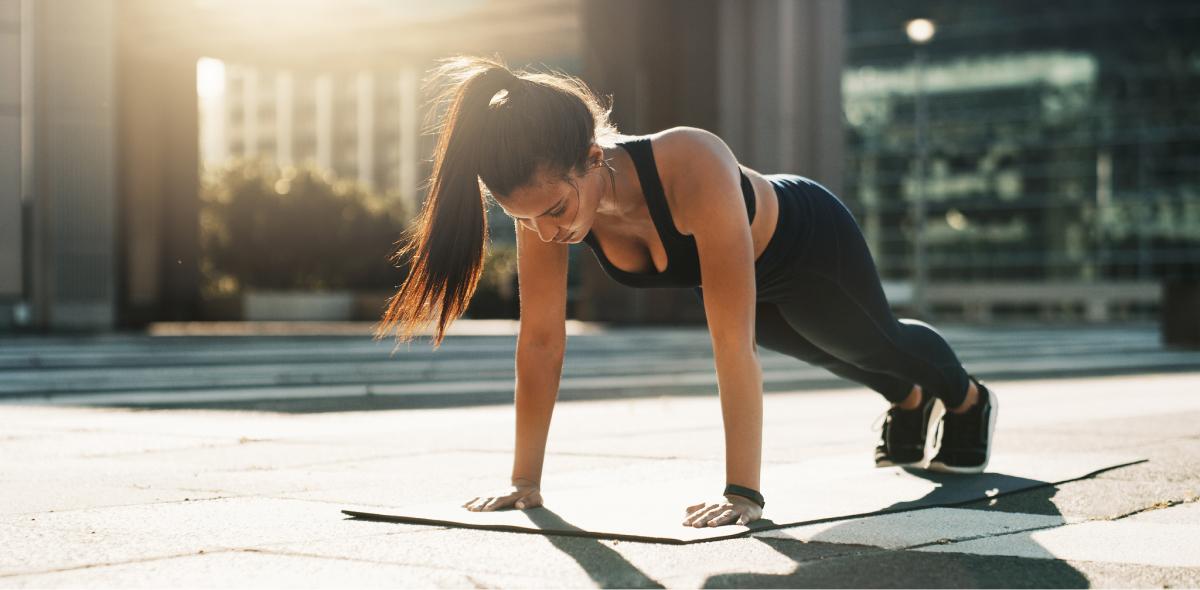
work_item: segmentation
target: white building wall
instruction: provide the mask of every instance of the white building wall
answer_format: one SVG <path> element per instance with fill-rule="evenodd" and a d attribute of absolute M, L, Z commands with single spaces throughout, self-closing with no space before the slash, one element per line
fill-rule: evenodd
<path fill-rule="evenodd" d="M 319 167 L 325 170 L 333 170 L 333 103 L 334 97 L 332 76 L 328 74 L 322 74 L 315 79 L 315 108 L 316 160 Z"/>
<path fill-rule="evenodd" d="M 374 146 L 374 104 L 375 100 L 374 83 L 374 77 L 370 71 L 358 72 L 356 79 L 356 107 L 357 127 L 356 131 L 357 171 L 357 178 L 360 184 L 373 189 L 375 184 L 374 177 L 375 153 Z"/>
<path fill-rule="evenodd" d="M 294 81 L 292 73 L 287 71 L 281 71 L 276 74 L 275 110 L 276 120 L 275 125 L 276 149 L 276 158 L 280 166 L 287 167 L 292 166 L 294 162 L 293 141 L 293 127 Z"/>

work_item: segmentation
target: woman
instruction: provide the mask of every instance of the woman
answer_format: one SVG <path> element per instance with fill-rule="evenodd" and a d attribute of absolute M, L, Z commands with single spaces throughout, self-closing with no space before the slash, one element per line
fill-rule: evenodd
<path fill-rule="evenodd" d="M 610 112 L 580 80 L 559 74 L 515 73 L 496 60 L 457 57 L 436 68 L 434 81 L 449 82 L 439 99 L 445 106 L 427 200 L 411 234 L 392 260 L 410 257 L 411 273 L 387 307 L 376 338 L 396 330 L 398 341 L 411 341 L 414 331 L 435 318 L 434 347 L 439 347 L 448 324 L 463 313 L 480 277 L 487 232 L 485 193 L 516 221 L 521 322 L 516 353 L 516 435 L 511 487 L 463 504 L 470 511 L 541 506 L 540 484 L 545 447 L 565 349 L 565 311 L 568 244 L 586 242 L 611 277 L 633 287 L 692 287 L 704 306 L 714 351 L 725 434 L 727 487 L 723 496 L 686 506 L 684 526 L 743 525 L 760 518 L 765 503 L 759 489 L 762 418 L 761 370 L 755 343 L 805 361 L 876 390 L 891 402 L 875 454 L 876 466 L 923 464 L 928 428 L 943 407 L 941 447 L 927 468 L 951 472 L 981 472 L 988 462 L 997 406 L 996 396 L 965 371 L 943 337 L 923 322 L 893 318 L 861 232 L 846 207 L 820 184 L 793 174 L 762 174 L 740 165 L 719 137 L 697 128 L 679 127 L 640 137 L 620 135 L 607 118 Z"/>

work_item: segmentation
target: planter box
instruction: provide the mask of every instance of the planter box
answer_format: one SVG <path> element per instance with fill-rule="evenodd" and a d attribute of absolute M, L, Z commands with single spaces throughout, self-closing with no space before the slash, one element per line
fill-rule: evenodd
<path fill-rule="evenodd" d="M 1160 318 L 1162 339 L 1165 345 L 1200 349 L 1200 280 L 1169 280 L 1163 282 L 1163 304 Z"/>
<path fill-rule="evenodd" d="M 242 317 L 243 321 L 349 321 L 354 319 L 355 297 L 352 292 L 333 292 L 323 293 L 301 292 L 268 292 L 260 291 L 243 293 Z"/>

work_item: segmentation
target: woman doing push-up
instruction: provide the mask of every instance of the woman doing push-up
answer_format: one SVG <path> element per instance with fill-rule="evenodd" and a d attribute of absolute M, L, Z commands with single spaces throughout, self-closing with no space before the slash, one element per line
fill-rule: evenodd
<path fill-rule="evenodd" d="M 540 507 L 540 485 L 547 436 L 566 347 L 565 317 L 569 243 L 586 242 L 611 278 L 629 287 L 691 287 L 703 304 L 714 353 L 725 438 L 726 486 L 722 495 L 685 506 L 684 526 L 745 525 L 761 517 L 765 503 L 760 488 L 762 421 L 762 376 L 755 343 L 820 367 L 876 391 L 891 402 L 873 458 L 877 466 L 915 466 L 943 472 L 977 473 L 988 464 L 997 410 L 997 396 L 965 370 L 944 338 L 926 323 L 893 317 L 865 240 L 849 209 L 833 194 L 815 181 L 793 174 L 763 174 L 741 165 L 720 137 L 699 128 L 676 127 L 640 136 L 622 135 L 610 122 L 608 108 L 578 79 L 558 73 L 514 72 L 495 59 L 462 57 L 443 61 L 432 79 L 444 83 L 440 104 L 445 105 L 427 199 L 408 239 L 393 259 L 410 258 L 410 273 L 388 305 L 375 336 L 396 332 L 399 341 L 410 341 L 418 328 L 435 321 L 434 346 L 439 346 L 448 325 L 464 312 L 480 278 L 487 234 L 487 194 L 516 222 L 520 316 L 516 355 L 516 440 L 510 488 L 466 502 L 469 511 Z M 940 444 L 926 451 L 927 431 L 940 421 Z"/>

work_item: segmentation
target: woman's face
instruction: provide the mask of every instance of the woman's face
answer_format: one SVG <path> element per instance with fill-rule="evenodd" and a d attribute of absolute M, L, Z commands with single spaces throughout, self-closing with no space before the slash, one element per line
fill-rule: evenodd
<path fill-rule="evenodd" d="M 581 174 L 569 173 L 569 182 L 563 179 L 546 175 L 540 167 L 532 183 L 512 191 L 501 203 L 502 209 L 524 226 L 536 232 L 543 242 L 578 243 L 590 231 L 600 199 L 609 188 L 604 166 L 593 164 Z"/>

